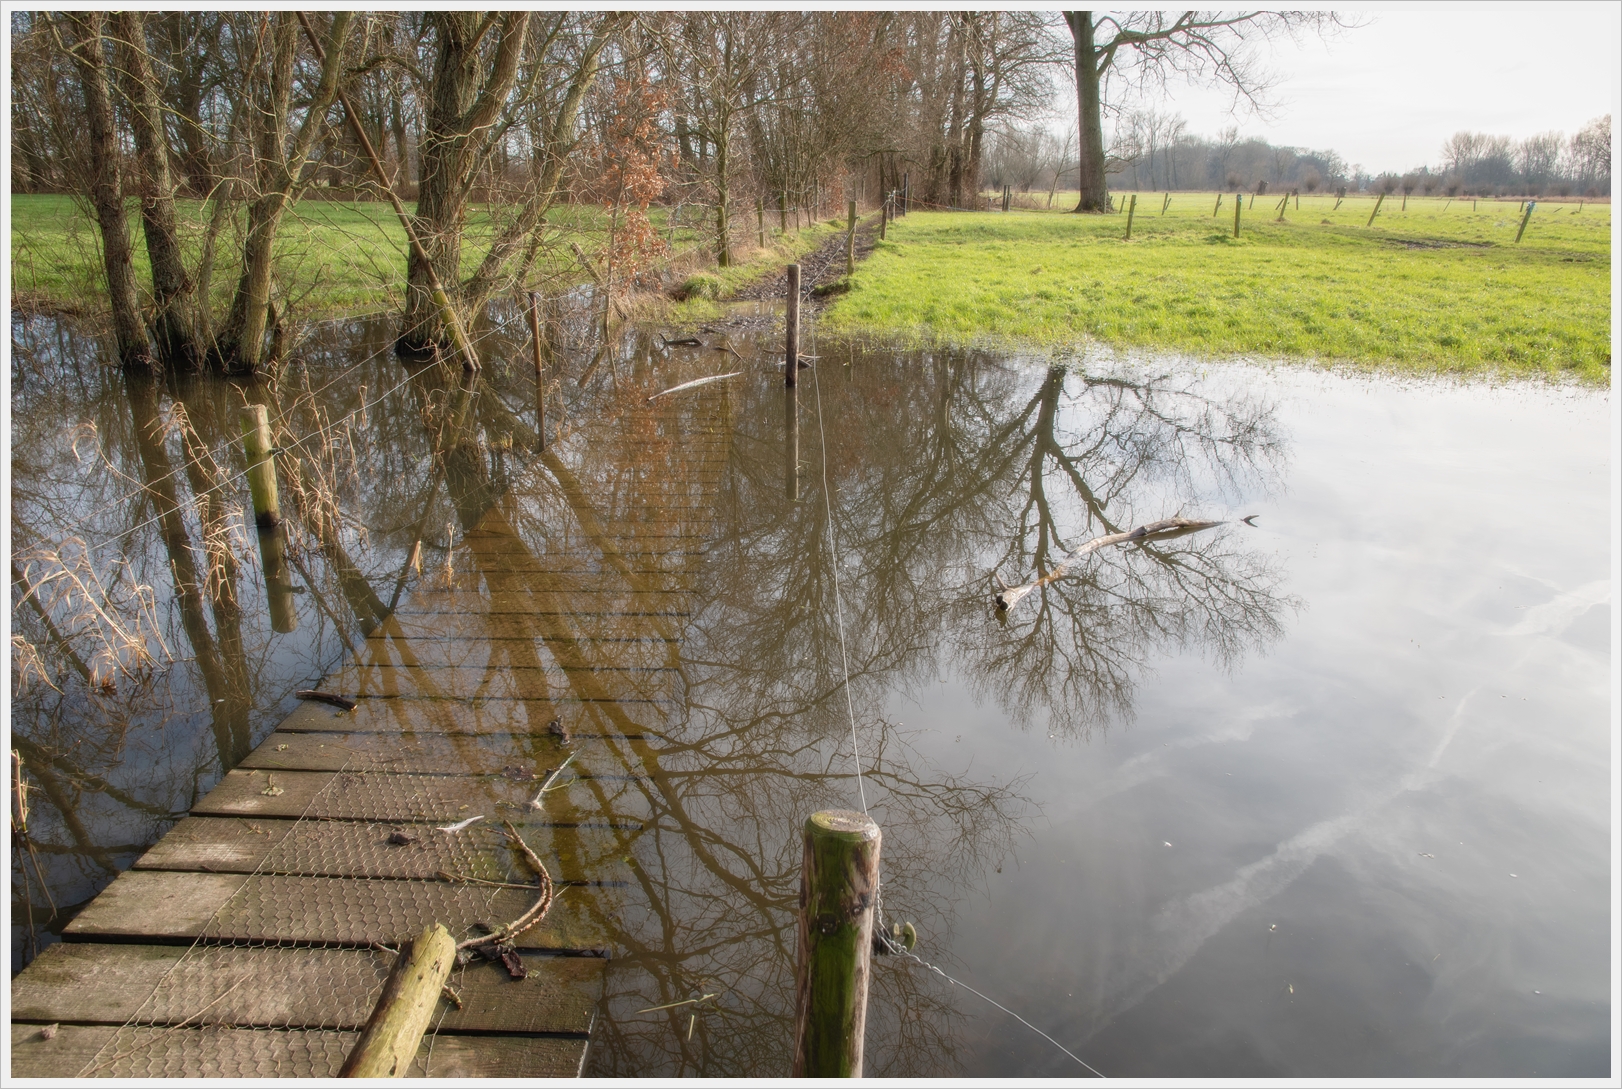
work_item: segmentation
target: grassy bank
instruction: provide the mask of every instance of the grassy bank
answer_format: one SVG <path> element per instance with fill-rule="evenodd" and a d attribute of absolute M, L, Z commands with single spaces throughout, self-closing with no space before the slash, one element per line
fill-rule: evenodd
<path fill-rule="evenodd" d="M 1518 203 L 1437 199 L 1387 198 L 1372 226 L 1366 225 L 1375 199 L 1305 197 L 1275 223 L 1277 198 L 1260 197 L 1243 211 L 1240 238 L 1233 238 L 1233 195 L 1213 217 L 1216 194 L 1175 193 L 1164 215 L 1161 193 L 1140 196 L 1131 241 L 1124 241 L 1126 215 L 1080 216 L 1057 212 L 966 213 L 918 212 L 898 221 L 824 320 L 836 330 L 924 340 L 1003 343 L 1059 348 L 1094 342 L 1125 348 L 1158 348 L 1213 356 L 1296 357 L 1434 372 L 1570 376 L 1592 384 L 1610 382 L 1610 205 L 1540 203 L 1518 245 Z"/>
<path fill-rule="evenodd" d="M 304 200 L 293 207 L 283 220 L 276 248 L 276 276 L 287 297 L 312 316 L 371 311 L 402 306 L 407 239 L 388 203 Z M 15 304 L 56 311 L 94 313 L 105 309 L 98 234 L 95 224 L 69 196 L 19 195 L 12 197 L 12 285 Z M 586 205 L 557 205 L 547 220 L 554 233 L 534 276 L 538 281 L 574 283 L 586 278 L 567 243 L 577 241 L 590 252 L 607 232 L 608 216 L 602 208 Z M 177 201 L 182 238 L 194 267 L 200 258 L 208 208 L 202 201 Z M 237 242 L 223 238 L 218 245 L 212 281 L 215 304 L 223 307 L 235 286 Z M 463 255 L 464 273 L 472 273 L 484 251 L 493 226 L 488 210 L 476 206 L 471 213 Z M 139 233 L 138 207 L 132 202 L 129 212 L 138 280 L 149 283 L 149 269 Z M 674 233 L 676 249 L 695 245 L 697 236 L 683 226 Z M 653 219 L 662 237 L 668 237 L 662 209 Z"/>
<path fill-rule="evenodd" d="M 288 298 L 308 317 L 399 309 L 403 304 L 406 244 L 403 228 L 386 202 L 302 201 L 284 219 L 277 246 L 277 278 Z M 12 196 L 12 283 L 14 306 L 68 313 L 97 313 L 106 309 L 97 227 L 71 197 L 46 195 Z M 717 302 L 819 245 L 828 235 L 844 228 L 832 221 L 781 234 L 770 228 L 766 247 L 757 247 L 753 222 L 740 226 L 733 267 L 716 269 L 704 236 L 693 227 L 691 209 L 672 234 L 665 209 L 652 209 L 649 215 L 658 234 L 674 246 L 673 272 L 685 298 L 656 316 L 682 321 L 703 321 L 720 313 Z M 582 283 L 588 276 L 572 255 L 571 240 L 591 253 L 608 233 L 608 213 L 592 205 L 559 205 L 547 217 L 554 234 L 533 279 L 552 285 Z M 201 201 L 178 201 L 182 235 L 194 268 L 200 260 L 208 208 Z M 235 241 L 220 241 L 210 289 L 216 308 L 225 308 L 236 282 Z M 492 230 L 488 211 L 474 209 L 463 254 L 464 273 L 473 271 Z M 138 280 L 149 284 L 149 269 L 138 226 L 138 209 L 132 202 L 130 218 Z"/>

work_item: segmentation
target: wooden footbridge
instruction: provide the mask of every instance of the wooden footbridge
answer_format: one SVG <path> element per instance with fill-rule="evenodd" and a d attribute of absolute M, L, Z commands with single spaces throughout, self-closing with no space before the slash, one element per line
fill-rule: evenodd
<path fill-rule="evenodd" d="M 679 640 L 691 610 L 716 488 L 728 455 L 727 392 L 723 383 L 627 410 L 642 417 L 612 430 L 638 442 L 636 457 L 591 458 L 573 470 L 555 453 L 530 454 L 508 482 L 474 444 L 440 443 L 435 470 L 456 510 L 461 539 L 446 570 L 429 565 L 402 606 L 383 618 L 319 689 L 354 700 L 353 710 L 306 701 L 130 869 L 114 880 L 12 984 L 12 1076 L 333 1076 L 374 1006 L 397 944 L 439 921 L 460 941 L 515 921 L 536 901 L 536 879 L 501 829 L 508 823 L 549 869 L 559 895 L 544 921 L 454 971 L 411 1073 L 423 1076 L 576 1076 L 582 1072 L 629 883 L 630 845 L 649 816 L 649 757 L 666 716 L 685 699 Z"/>

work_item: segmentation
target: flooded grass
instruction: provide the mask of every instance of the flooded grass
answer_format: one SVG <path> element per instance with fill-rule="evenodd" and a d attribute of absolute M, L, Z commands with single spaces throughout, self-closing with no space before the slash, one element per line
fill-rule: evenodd
<path fill-rule="evenodd" d="M 1140 199 L 1130 242 L 1123 240 L 1127 218 L 1019 210 L 1008 214 L 917 212 L 898 221 L 828 316 L 830 329 L 935 342 L 1069 349 L 1094 343 L 1123 348 L 1164 349 L 1210 357 L 1301 358 L 1423 373 L 1535 376 L 1604 385 L 1610 382 L 1610 205 L 1540 202 L 1520 243 L 1513 241 L 1521 219 L 1516 202 L 1409 198 L 1407 211 L 1388 197 L 1371 227 L 1372 199 L 1305 196 L 1276 222 L 1278 196 L 1261 196 L 1243 214 L 1239 239 L 1233 237 L 1232 193 L 1213 217 L 1216 195 L 1178 192 L 1163 216 L 1159 193 Z"/>

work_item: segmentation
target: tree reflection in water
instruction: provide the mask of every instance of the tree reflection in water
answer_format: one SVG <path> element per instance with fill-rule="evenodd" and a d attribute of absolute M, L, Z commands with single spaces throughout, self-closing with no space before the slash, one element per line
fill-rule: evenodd
<path fill-rule="evenodd" d="M 869 807 L 883 829 L 887 915 L 916 920 L 930 956 L 948 957 L 955 908 L 1013 848 L 1034 811 L 1020 785 L 935 765 L 885 713 L 890 698 L 950 671 L 1019 726 L 1084 734 L 1130 712 L 1133 681 L 1157 654 L 1190 647 L 1228 663 L 1279 634 L 1279 575 L 1231 528 L 1101 553 L 1023 602 L 1001 627 L 990 609 L 990 573 L 1041 574 L 1088 537 L 1273 486 L 1285 449 L 1268 404 L 1179 377 L 1037 372 L 970 352 L 875 353 L 829 345 L 797 401 L 774 382 L 736 379 L 645 405 L 646 394 L 708 366 L 704 352 L 668 352 L 634 329 L 574 352 L 564 320 L 562 426 L 546 451 L 537 451 L 526 368 L 499 362 L 527 357 L 493 325 L 490 373 L 467 386 L 431 368 L 408 374 L 386 356 L 383 324 L 336 326 L 307 346 L 304 362 L 265 387 L 114 388 L 59 325 L 33 329 L 14 419 L 14 533 L 19 554 L 69 535 L 116 541 L 131 580 L 154 587 L 180 663 L 101 693 L 79 679 L 37 615 L 14 608 L 14 624 L 42 654 L 64 692 L 38 684 L 16 694 L 15 731 L 54 812 L 35 824 L 53 884 L 86 899 L 274 724 L 286 693 L 346 649 L 363 658 L 385 644 L 423 695 L 436 681 L 406 664 L 429 616 L 395 614 L 432 581 L 413 569 L 450 567 L 437 590 L 488 604 L 443 615 L 479 652 L 478 692 L 513 691 L 500 738 L 452 735 L 473 770 L 496 758 L 542 758 L 544 723 L 567 701 L 603 736 L 581 759 L 599 777 L 583 786 L 598 814 L 642 821 L 641 833 L 552 829 L 552 847 L 624 861 L 625 885 L 580 893 L 619 945 L 593 1051 L 594 1074 L 776 1074 L 788 1070 L 800 823 L 816 808 L 855 806 L 844 660 Z M 229 507 L 207 504 L 210 451 L 227 477 L 239 469 L 234 423 L 242 397 L 269 402 L 289 439 L 328 428 L 334 441 L 283 460 L 296 625 L 270 624 L 252 539 L 217 548 Z M 900 1077 L 955 1072 L 956 998 L 930 977 L 890 960 L 875 970 L 867 1072 Z M 70 451 L 60 420 L 89 420 L 106 460 L 146 486 L 120 508 L 119 481 L 88 472 Z M 581 608 L 590 590 L 657 608 Z M 834 613 L 836 539 L 846 658 Z M 712 993 L 704 1003 L 638 1013 Z M 194 437 L 173 424 L 180 402 Z"/>

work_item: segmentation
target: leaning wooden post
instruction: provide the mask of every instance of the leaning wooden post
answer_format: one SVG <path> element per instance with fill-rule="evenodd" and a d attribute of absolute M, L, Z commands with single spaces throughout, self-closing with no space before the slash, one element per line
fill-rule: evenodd
<path fill-rule="evenodd" d="M 1520 230 L 1515 231 L 1515 241 L 1520 242 L 1521 235 L 1526 234 L 1526 224 L 1531 221 L 1531 209 L 1536 208 L 1538 201 L 1531 200 L 1526 202 L 1526 212 L 1525 216 L 1521 216 L 1521 223 Z"/>
<path fill-rule="evenodd" d="M 1383 203 L 1385 193 L 1379 193 L 1376 204 L 1365 226 L 1372 226 L 1374 219 Z"/>
<path fill-rule="evenodd" d="M 262 530 L 276 526 L 280 521 L 276 474 L 267 409 L 264 405 L 250 404 L 242 409 L 243 445 L 248 466 L 248 477 L 256 523 Z"/>
<path fill-rule="evenodd" d="M 339 1076 L 360 1078 L 405 1077 L 416 1055 L 456 958 L 456 943 L 446 928 L 435 922 L 414 939 L 402 945 L 375 1007 L 339 1072 Z"/>
<path fill-rule="evenodd" d="M 796 387 L 799 355 L 799 311 L 800 277 L 801 270 L 799 264 L 789 264 L 787 268 L 787 284 L 785 350 L 785 387 Z"/>
<path fill-rule="evenodd" d="M 544 450 L 546 443 L 545 416 L 545 385 L 544 364 L 540 317 L 539 294 L 533 291 L 528 293 L 529 299 L 529 320 L 532 336 L 532 343 L 536 388 L 536 427 L 538 439 L 538 448 Z"/>
<path fill-rule="evenodd" d="M 857 202 L 852 200 L 848 202 L 847 219 L 846 255 L 847 261 L 847 277 L 852 276 L 854 272 L 855 242 L 855 234 L 857 214 Z"/>
<path fill-rule="evenodd" d="M 1160 214 L 1163 216 L 1169 207 L 1171 196 L 1170 191 L 1166 191 L 1164 199 L 1162 209 Z"/>
<path fill-rule="evenodd" d="M 854 811 L 831 810 L 814 813 L 805 824 L 796 967 L 795 1055 L 792 1074 L 797 1077 L 861 1077 L 868 986 L 879 878 L 881 830 L 868 816 Z"/>
<path fill-rule="evenodd" d="M 1213 218 L 1219 214 L 1223 197 L 1223 193 L 1219 192 L 1217 196 L 1213 211 Z"/>
<path fill-rule="evenodd" d="M 1241 211 L 1244 205 L 1243 194 L 1236 192 L 1236 196 L 1234 210 L 1234 219 L 1233 238 L 1240 238 L 1241 222 Z"/>
<path fill-rule="evenodd" d="M 1125 240 L 1130 240 L 1135 210 L 1137 195 L 1134 193 L 1131 197 L 1128 210 L 1128 220 L 1125 233 Z"/>

